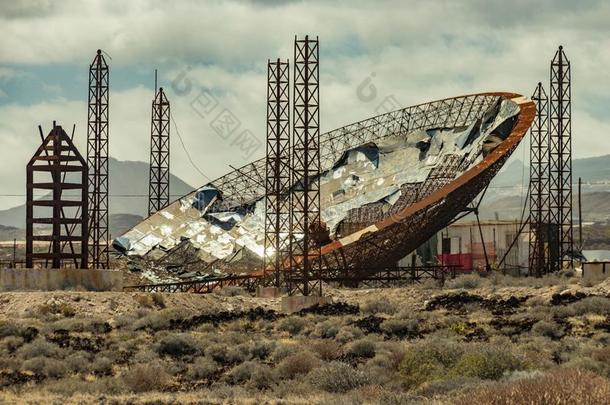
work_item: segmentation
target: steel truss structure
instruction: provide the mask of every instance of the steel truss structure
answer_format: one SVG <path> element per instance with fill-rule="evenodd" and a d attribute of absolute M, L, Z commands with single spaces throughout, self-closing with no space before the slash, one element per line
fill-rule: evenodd
<path fill-rule="evenodd" d="M 540 277 L 550 271 L 549 254 L 550 209 L 549 211 L 550 197 L 549 184 L 550 180 L 549 163 L 548 102 L 548 98 L 542 83 L 538 84 L 531 99 L 537 104 L 536 116 L 530 131 L 530 152 L 529 215 L 530 236 L 529 249 L 529 275 Z"/>
<path fill-rule="evenodd" d="M 88 114 L 87 149 L 87 159 L 89 174 L 89 250 L 90 268 L 109 268 L 108 242 L 109 238 L 108 219 L 108 143 L 109 129 L 108 125 L 109 79 L 109 69 L 101 50 L 98 51 L 89 69 Z"/>
<path fill-rule="evenodd" d="M 293 131 L 291 163 L 293 191 L 290 195 L 290 271 L 286 276 L 289 294 L 299 293 L 305 295 L 322 295 L 321 273 L 321 241 L 316 237 L 323 231 L 320 216 L 320 190 L 319 181 L 315 178 L 321 173 L 319 118 L 319 42 L 306 36 L 304 40 L 295 37 L 294 49 L 293 102 Z"/>
<path fill-rule="evenodd" d="M 460 266 L 422 266 L 377 268 L 361 269 L 357 272 L 362 275 L 356 279 L 344 277 L 342 269 L 325 269 L 322 281 L 328 283 L 335 283 L 356 287 L 360 285 L 372 287 L 393 287 L 398 285 L 418 283 L 425 279 L 434 279 L 442 283 L 448 278 L 454 278 Z M 265 285 L 264 276 L 255 274 L 247 275 L 234 275 L 222 277 L 210 277 L 200 280 L 193 280 L 171 283 L 165 283 L 125 286 L 123 291 L 162 292 L 184 292 L 205 294 L 227 286 L 238 286 L 253 293 L 259 285 Z"/>
<path fill-rule="evenodd" d="M 290 155 L 291 150 L 290 123 L 289 72 L 289 61 L 283 62 L 278 58 L 275 62 L 268 61 L 267 72 L 267 132 L 265 178 L 265 213 L 264 268 L 272 267 L 274 272 L 272 283 L 276 288 L 281 286 L 280 273 L 283 263 L 288 257 L 290 253 L 289 244 L 290 236 L 290 194 L 291 178 Z"/>
<path fill-rule="evenodd" d="M 43 261 L 46 268 L 50 262 L 52 268 L 66 267 L 70 262 L 76 267 L 86 269 L 88 265 L 88 250 L 87 246 L 88 236 L 88 170 L 86 162 L 64 130 L 53 122 L 53 128 L 45 139 L 39 126 L 42 143 L 26 167 L 26 268 L 32 268 L 35 262 Z M 51 235 L 34 235 L 34 224 L 52 225 Z M 39 242 L 49 242 L 48 251 L 44 253 L 34 253 L 34 241 Z M 33 199 L 35 190 L 50 192 L 50 199 L 46 198 Z M 64 191 L 76 190 L 76 195 L 65 195 Z M 47 211 L 51 210 L 50 215 L 40 214 L 43 210 Z M 67 173 L 71 174 L 70 180 L 66 180 Z"/>
<path fill-rule="evenodd" d="M 551 243 L 552 248 L 550 252 L 550 271 L 560 270 L 566 257 L 571 266 L 573 262 L 572 256 L 573 248 L 572 185 L 571 121 L 571 74 L 570 63 L 560 45 L 551 63 L 550 71 L 549 133 L 550 137 L 549 143 L 550 211 L 550 223 L 552 228 Z"/>
<path fill-rule="evenodd" d="M 152 105 L 150 147 L 149 185 L 148 212 L 151 215 L 167 206 L 170 199 L 170 104 L 162 87 L 156 92 Z"/>

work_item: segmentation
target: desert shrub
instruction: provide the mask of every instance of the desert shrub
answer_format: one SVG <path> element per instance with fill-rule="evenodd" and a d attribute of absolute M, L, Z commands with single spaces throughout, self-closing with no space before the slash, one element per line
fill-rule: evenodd
<path fill-rule="evenodd" d="M 173 319 L 179 319 L 187 315 L 184 311 L 177 309 L 163 309 L 156 311 L 147 310 L 140 312 L 137 319 L 130 318 L 129 316 L 117 317 L 117 326 L 121 328 L 126 327 L 131 330 L 136 331 L 146 329 L 154 331 L 165 330 L 170 328 L 170 321 Z"/>
<path fill-rule="evenodd" d="M 257 367 L 257 363 L 250 361 L 246 361 L 232 368 L 227 375 L 229 380 L 234 384 L 243 383 L 249 380 L 256 371 Z"/>
<path fill-rule="evenodd" d="M 610 366 L 610 346 L 605 346 L 605 347 L 598 349 L 594 350 L 592 354 L 592 358 L 594 359 Z"/>
<path fill-rule="evenodd" d="M 137 294 L 134 296 L 134 300 L 138 303 L 139 306 L 147 308 L 151 308 L 154 306 L 154 302 L 151 294 L 145 293 L 147 294 Z"/>
<path fill-rule="evenodd" d="M 333 393 L 344 393 L 356 388 L 364 386 L 370 383 L 370 379 L 368 375 L 361 370 L 354 368 L 347 364 L 342 362 L 335 361 L 326 364 L 309 372 L 307 376 L 307 381 L 316 388 Z"/>
<path fill-rule="evenodd" d="M 80 372 L 84 372 L 89 370 L 91 359 L 87 352 L 79 351 L 80 352 L 75 352 L 66 357 L 65 363 L 69 370 L 76 373 Z"/>
<path fill-rule="evenodd" d="M 113 374 L 113 362 L 109 358 L 102 356 L 97 356 L 91 365 L 91 370 L 95 375 L 100 376 L 108 376 Z"/>
<path fill-rule="evenodd" d="M 610 397 L 610 381 L 593 373 L 577 369 L 558 369 L 538 377 L 522 379 L 514 382 L 485 385 L 454 398 L 453 402 L 458 405 L 486 404 L 495 405 L 506 405 L 518 403 L 537 404 L 599 404 L 606 403 Z"/>
<path fill-rule="evenodd" d="M 504 373 L 518 369 L 523 366 L 521 361 L 505 348 L 486 345 L 476 345 L 468 352 L 463 354 L 457 363 L 451 369 L 450 373 L 454 378 L 461 377 L 468 377 L 484 379 L 492 379 L 496 380 L 503 376 Z"/>
<path fill-rule="evenodd" d="M 188 367 L 187 376 L 191 379 L 196 380 L 205 379 L 209 379 L 217 373 L 219 369 L 219 365 L 213 360 L 209 358 L 205 357 L 199 357 Z"/>
<path fill-rule="evenodd" d="M 278 325 L 278 329 L 289 333 L 294 336 L 299 334 L 305 327 L 308 323 L 307 319 L 297 316 L 290 316 L 281 320 Z"/>
<path fill-rule="evenodd" d="M 375 343 L 367 338 L 355 341 L 348 346 L 347 352 L 356 357 L 367 358 L 371 358 L 375 356 Z"/>
<path fill-rule="evenodd" d="M 467 289 L 473 289 L 482 286 L 482 279 L 476 272 L 471 274 L 467 274 L 461 275 L 455 278 L 447 280 L 444 285 L 446 288 L 453 289 L 460 289 L 458 288 Z"/>
<path fill-rule="evenodd" d="M 580 355 L 582 356 L 576 356 L 564 364 L 565 367 L 574 368 L 585 370 L 593 372 L 598 375 L 609 377 L 610 375 L 610 368 L 605 364 L 594 359 L 590 357 Z"/>
<path fill-rule="evenodd" d="M 445 375 L 447 369 L 453 366 L 457 362 L 464 352 L 464 348 L 451 340 L 437 339 L 428 340 L 406 348 L 404 356 L 399 366 L 399 370 L 402 381 L 406 388 L 411 389 L 417 387 L 425 382 L 440 379 Z"/>
<path fill-rule="evenodd" d="M 346 343 L 361 338 L 364 334 L 361 329 L 354 326 L 349 325 L 347 326 L 343 326 L 339 331 L 335 338 L 338 342 L 342 343 Z"/>
<path fill-rule="evenodd" d="M 53 302 L 39 305 L 36 309 L 37 314 L 42 317 L 47 317 L 50 315 L 61 315 L 65 317 L 72 317 L 76 315 L 76 310 L 71 306 L 67 303 L 63 302 Z"/>
<path fill-rule="evenodd" d="M 339 331 L 340 327 L 335 320 L 328 320 L 321 322 L 317 323 L 314 331 L 314 335 L 326 339 L 331 339 L 335 337 Z"/>
<path fill-rule="evenodd" d="M 24 344 L 24 340 L 22 337 L 18 336 L 6 336 L 0 343 L 2 348 L 9 352 L 10 353 L 12 353 L 22 346 Z"/>
<path fill-rule="evenodd" d="M 301 351 L 285 358 L 277 365 L 276 372 L 279 378 L 282 379 L 286 378 L 291 379 L 299 375 L 305 374 L 309 372 L 320 364 L 320 361 L 311 352 Z"/>
<path fill-rule="evenodd" d="M 218 295 L 227 297 L 242 296 L 249 296 L 248 292 L 241 287 L 237 286 L 228 286 L 223 288 L 215 290 L 214 293 Z"/>
<path fill-rule="evenodd" d="M 403 337 L 408 335 L 417 334 L 419 322 L 414 319 L 389 319 L 381 323 L 380 328 L 389 336 L 394 336 Z"/>
<path fill-rule="evenodd" d="M 332 340 L 325 340 L 321 341 L 315 341 L 310 343 L 310 347 L 313 353 L 317 354 L 320 359 L 327 361 L 335 360 L 341 357 L 343 353 L 341 346 L 336 342 Z"/>
<path fill-rule="evenodd" d="M 264 364 L 257 364 L 257 367 L 254 371 L 250 378 L 249 383 L 253 386 L 258 389 L 265 389 L 271 387 L 275 380 L 274 375 L 272 369 L 268 366 Z"/>
<path fill-rule="evenodd" d="M 160 340 L 156 348 L 157 353 L 160 355 L 168 355 L 174 357 L 179 357 L 187 355 L 192 355 L 198 352 L 198 343 L 191 335 L 184 333 L 178 333 L 165 336 Z"/>
<path fill-rule="evenodd" d="M 368 300 L 362 307 L 362 311 L 367 314 L 377 314 L 384 313 L 382 314 L 392 315 L 396 313 L 398 309 L 398 305 L 394 302 L 385 297 L 380 297 L 382 298 L 377 298 Z"/>
<path fill-rule="evenodd" d="M 592 296 L 583 299 L 570 305 L 576 315 L 595 314 L 603 315 L 610 314 L 610 298 L 606 297 L 596 296 Z"/>
<path fill-rule="evenodd" d="M 113 328 L 101 318 L 90 318 L 92 317 L 83 318 L 77 317 L 79 318 L 66 318 L 57 320 L 47 327 L 49 331 L 66 330 L 72 332 L 81 332 L 104 333 L 108 332 Z"/>
<path fill-rule="evenodd" d="M 29 359 L 35 357 L 61 357 L 61 349 L 56 345 L 52 343 L 48 342 L 42 337 L 39 337 L 30 343 L 26 344 L 19 348 L 17 352 L 19 356 L 25 359 Z"/>
<path fill-rule="evenodd" d="M 546 303 L 546 299 L 542 296 L 538 295 L 534 295 L 526 300 L 525 305 L 529 307 L 536 307 L 545 306 L 547 302 Z"/>
<path fill-rule="evenodd" d="M 0 325 L 0 338 L 4 338 L 10 336 L 20 336 L 20 332 L 21 328 L 17 326 L 17 325 L 13 323 L 1 322 Z"/>
<path fill-rule="evenodd" d="M 271 356 L 273 360 L 277 363 L 287 357 L 296 353 L 300 351 L 299 345 L 290 343 L 286 344 L 287 343 L 278 343 L 276 347 Z"/>
<path fill-rule="evenodd" d="M 532 326 L 532 333 L 543 336 L 553 339 L 558 339 L 564 336 L 564 332 L 561 326 L 555 322 L 551 321 L 541 320 Z"/>
<path fill-rule="evenodd" d="M 150 364 L 139 364 L 127 370 L 123 378 L 128 388 L 133 392 L 162 391 L 167 386 L 171 378 L 162 365 L 158 363 L 152 363 Z"/>
<path fill-rule="evenodd" d="M 269 387 L 273 381 L 273 376 L 269 366 L 251 361 L 246 361 L 230 370 L 227 376 L 230 382 L 234 384 L 242 384 L 248 382 L 253 386 L 260 389 Z"/>
<path fill-rule="evenodd" d="M 151 297 L 153 304 L 159 308 L 164 308 L 166 307 L 165 300 L 163 294 L 156 292 L 155 292 L 151 294 Z"/>
<path fill-rule="evenodd" d="M 405 354 L 405 348 L 403 344 L 397 342 L 393 342 L 382 342 L 377 345 L 377 352 L 374 358 L 370 359 L 367 364 L 383 367 L 394 372 L 398 371 L 401 362 Z"/>
<path fill-rule="evenodd" d="M 273 389 L 273 395 L 278 398 L 290 397 L 288 396 L 307 398 L 311 396 L 313 391 L 312 387 L 308 382 L 303 380 L 304 379 L 286 380 L 278 379 L 277 383 Z M 279 405 L 282 402 L 278 402 Z"/>
<path fill-rule="evenodd" d="M 22 370 L 32 372 L 32 373 L 50 378 L 57 378 L 63 376 L 68 370 L 64 362 L 56 359 L 39 356 L 40 357 L 34 357 L 24 361 L 22 365 Z"/>
<path fill-rule="evenodd" d="M 205 355 L 212 358 L 216 362 L 226 365 L 236 364 L 245 361 L 248 357 L 247 350 L 242 350 L 242 346 L 228 346 L 224 344 L 219 343 L 208 346 L 205 350 Z"/>
<path fill-rule="evenodd" d="M 253 343 L 250 348 L 250 353 L 252 358 L 263 360 L 267 359 L 273 351 L 275 347 L 275 342 L 266 340 L 258 340 Z"/>

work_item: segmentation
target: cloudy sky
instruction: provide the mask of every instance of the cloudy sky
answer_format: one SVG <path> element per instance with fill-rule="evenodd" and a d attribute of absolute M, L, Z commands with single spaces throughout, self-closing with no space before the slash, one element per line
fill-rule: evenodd
<path fill-rule="evenodd" d="M 48 132 L 54 119 L 69 129 L 75 122 L 77 144 L 85 154 L 86 123 L 87 71 L 97 48 L 103 49 L 111 66 L 110 155 L 121 160 L 148 160 L 151 104 L 155 68 L 159 69 L 159 84 L 165 87 L 172 104 L 172 171 L 192 185 L 200 185 L 230 169 L 264 155 L 266 59 L 291 58 L 294 35 L 320 36 L 321 124 L 323 131 L 374 115 L 380 104 L 389 97 L 404 106 L 467 93 L 504 90 L 530 95 L 538 81 L 548 82 L 549 61 L 560 43 L 572 62 L 574 157 L 584 157 L 610 154 L 610 1 L 487 1 L 342 1 L 338 2 L 222 1 L 83 1 L 14 0 L 0 3 L 0 169 L 0 210 L 23 201 L 26 162 L 39 144 L 38 123 Z M 220 136 L 211 128 L 215 117 L 226 110 L 241 123 L 232 136 Z M 236 141 L 245 130 L 251 139 L 248 148 Z M 526 150 L 518 150 L 515 157 L 524 158 Z"/>

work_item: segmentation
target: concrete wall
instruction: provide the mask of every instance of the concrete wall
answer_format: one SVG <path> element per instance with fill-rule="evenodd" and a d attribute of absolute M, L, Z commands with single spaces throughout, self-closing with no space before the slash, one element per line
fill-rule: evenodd
<path fill-rule="evenodd" d="M 34 290 L 41 291 L 64 290 L 109 291 L 122 291 L 123 283 L 123 279 L 122 272 L 114 270 L 89 270 L 64 268 L 60 269 L 47 269 L 43 268 L 27 269 L 18 269 L 6 268 L 0 270 L 0 290 L 5 291 L 30 291 Z"/>
<path fill-rule="evenodd" d="M 583 280 L 593 283 L 597 283 L 602 281 L 610 276 L 610 263 L 604 262 L 582 262 L 582 274 Z"/>

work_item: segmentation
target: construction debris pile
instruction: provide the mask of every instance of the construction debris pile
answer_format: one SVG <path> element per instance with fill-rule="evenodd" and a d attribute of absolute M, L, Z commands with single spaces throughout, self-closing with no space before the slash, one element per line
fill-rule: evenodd
<path fill-rule="evenodd" d="M 321 217 L 329 234 L 327 241 L 346 236 L 340 225 L 350 221 L 360 223 L 367 222 L 353 216 L 372 205 L 384 212 L 390 210 L 401 198 L 405 185 L 416 188 L 426 181 L 432 170 L 450 159 L 458 158 L 460 170 L 452 174 L 454 179 L 478 163 L 510 134 L 519 112 L 519 106 L 508 98 L 500 98 L 478 119 L 463 127 L 423 129 L 390 135 L 345 151 L 342 156 L 316 179 L 321 185 Z M 222 274 L 228 263 L 244 262 L 250 265 L 242 267 L 252 269 L 252 263 L 261 264 L 264 253 L 271 257 L 275 252 L 264 250 L 265 199 L 263 195 L 251 205 L 225 210 L 217 210 L 224 191 L 208 184 L 154 214 L 113 242 L 114 247 L 128 256 L 157 263 L 146 275 L 151 281 L 160 282 L 158 270 L 163 270 L 165 281 Z M 182 258 L 173 265 L 167 259 L 179 249 Z M 195 271 L 189 264 L 196 265 Z"/>

